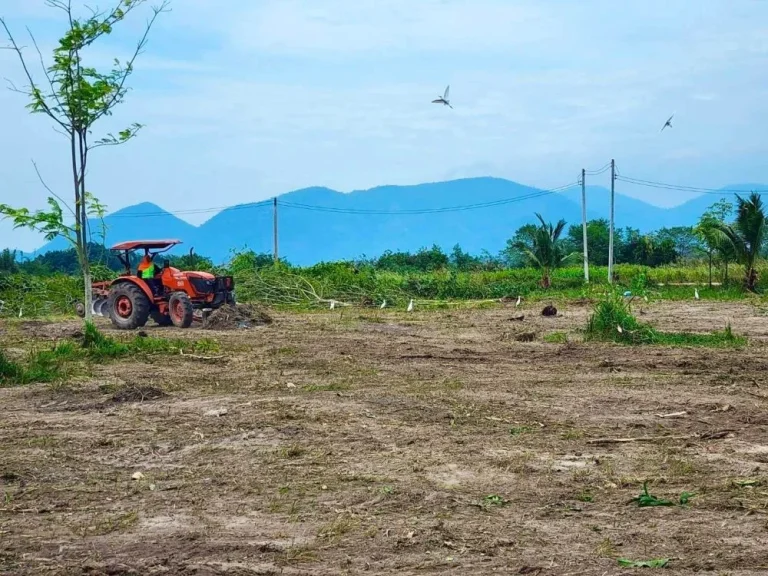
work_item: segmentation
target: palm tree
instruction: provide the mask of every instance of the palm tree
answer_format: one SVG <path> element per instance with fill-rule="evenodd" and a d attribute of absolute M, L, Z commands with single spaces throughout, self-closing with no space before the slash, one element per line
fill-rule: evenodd
<path fill-rule="evenodd" d="M 745 277 L 744 282 L 747 290 L 754 292 L 758 279 L 758 275 L 755 267 L 766 232 L 766 215 L 761 197 L 757 192 L 752 192 L 747 200 L 737 195 L 737 215 L 733 224 L 727 224 L 720 222 L 714 224 L 714 228 L 731 244 L 736 258 L 745 267 Z"/>
<path fill-rule="evenodd" d="M 546 223 L 540 214 L 535 213 L 541 225 L 521 228 L 522 237 L 514 243 L 514 248 L 524 255 L 530 264 L 542 270 L 541 286 L 546 289 L 551 286 L 551 275 L 552 271 L 562 265 L 571 255 L 565 253 L 564 244 L 560 237 L 566 225 L 566 221 L 562 219 L 554 226 L 550 223 Z"/>

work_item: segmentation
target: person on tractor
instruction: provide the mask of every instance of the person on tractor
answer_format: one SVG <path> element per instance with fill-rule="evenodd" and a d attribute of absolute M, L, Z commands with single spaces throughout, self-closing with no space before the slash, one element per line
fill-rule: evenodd
<path fill-rule="evenodd" d="M 148 251 L 145 251 L 145 255 L 139 263 L 137 267 L 137 275 L 144 280 L 153 279 L 155 275 L 156 271 L 156 267 L 151 256 Z"/>
<path fill-rule="evenodd" d="M 156 277 L 159 271 L 158 268 L 153 261 L 154 254 L 150 254 L 148 250 L 145 250 L 145 254 L 137 267 L 137 275 L 144 280 L 153 292 L 153 293 L 157 294 L 159 290 L 159 284 L 156 280 Z"/>

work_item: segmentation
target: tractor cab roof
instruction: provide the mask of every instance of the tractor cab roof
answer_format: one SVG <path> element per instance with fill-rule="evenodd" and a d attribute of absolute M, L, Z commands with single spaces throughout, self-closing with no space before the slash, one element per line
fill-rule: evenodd
<path fill-rule="evenodd" d="M 163 240 L 142 240 L 121 242 L 111 247 L 110 250 L 115 251 L 129 251 L 145 249 L 152 250 L 166 250 L 181 243 L 181 241 L 176 239 L 165 239 Z"/>

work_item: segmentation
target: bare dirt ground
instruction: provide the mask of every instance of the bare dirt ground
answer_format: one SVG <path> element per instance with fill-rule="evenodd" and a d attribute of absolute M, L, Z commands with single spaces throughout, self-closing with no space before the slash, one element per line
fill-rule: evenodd
<path fill-rule="evenodd" d="M 420 313 L 337 311 L 318 314 L 275 314 L 273 325 L 231 332 L 146 328 L 149 334 L 189 338 L 216 337 L 224 358 L 205 360 L 173 355 L 94 366 L 91 376 L 65 385 L 0 389 L 0 574 L 154 575 L 357 574 L 633 574 L 616 560 L 670 558 L 668 574 L 764 574 L 768 569 L 768 318 L 749 304 L 695 302 L 651 305 L 641 317 L 661 329 L 716 330 L 730 321 L 735 332 L 751 337 L 744 349 L 627 347 L 581 342 L 577 332 L 587 320 L 587 306 L 562 305 L 559 317 L 545 318 L 523 306 L 524 321 L 509 320 L 520 313 L 512 306 L 493 310 Z M 0 344 L 9 348 L 59 338 L 78 323 L 0 324 Z M 676 501 L 683 491 L 697 493 L 688 506 L 639 508 L 629 503 L 646 479 L 652 494 Z M 556 331 L 569 333 L 569 343 L 547 343 L 542 337 Z M 642 438 L 649 440 L 609 444 L 600 439 Z"/>

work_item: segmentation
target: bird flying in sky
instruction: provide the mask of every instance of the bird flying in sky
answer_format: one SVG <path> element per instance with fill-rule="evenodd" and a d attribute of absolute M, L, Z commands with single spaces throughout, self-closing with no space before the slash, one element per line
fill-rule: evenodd
<path fill-rule="evenodd" d="M 661 130 L 662 132 L 666 127 L 670 127 L 671 128 L 672 126 L 671 122 L 674 116 L 674 113 L 672 116 L 671 115 L 667 121 L 666 121 Z"/>
<path fill-rule="evenodd" d="M 448 106 L 452 109 L 452 107 L 449 100 L 449 94 L 450 86 L 447 86 L 446 88 L 443 96 L 436 99 L 432 101 L 432 103 L 441 104 Z"/>

